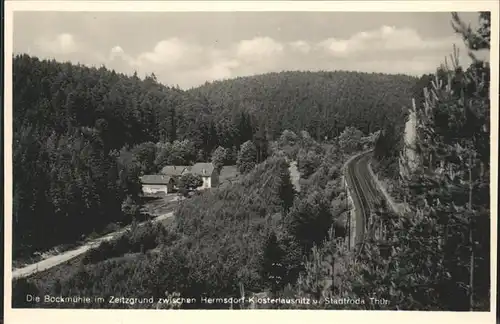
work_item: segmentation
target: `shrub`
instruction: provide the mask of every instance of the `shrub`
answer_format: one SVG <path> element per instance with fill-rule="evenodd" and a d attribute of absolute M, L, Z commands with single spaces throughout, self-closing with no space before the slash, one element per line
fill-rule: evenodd
<path fill-rule="evenodd" d="M 90 249 L 86 254 L 82 260 L 82 264 L 96 263 L 110 258 L 117 257 L 130 252 L 143 252 L 156 248 L 161 240 L 168 242 L 175 240 L 176 236 L 171 234 L 164 228 L 162 224 L 154 224 L 149 222 L 142 226 L 137 226 L 132 230 L 130 230 L 120 235 L 115 240 L 102 242 L 98 247 Z"/>
<path fill-rule="evenodd" d="M 202 176 L 191 174 L 192 173 L 188 173 L 183 175 L 179 178 L 178 189 L 179 187 L 179 193 L 186 197 L 188 197 L 190 193 L 190 192 L 203 185 L 203 181 L 201 177 Z"/>

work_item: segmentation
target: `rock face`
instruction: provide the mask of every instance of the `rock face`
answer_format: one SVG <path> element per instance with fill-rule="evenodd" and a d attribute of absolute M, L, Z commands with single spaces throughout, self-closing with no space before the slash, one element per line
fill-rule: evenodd
<path fill-rule="evenodd" d="M 404 140 L 404 150 L 402 153 L 402 157 L 400 160 L 400 175 L 404 177 L 408 176 L 411 172 L 415 170 L 418 165 L 418 157 L 415 151 L 416 137 L 417 133 L 417 123 L 416 106 L 413 98 L 413 108 L 410 112 L 408 120 L 405 125 Z"/>
<path fill-rule="evenodd" d="M 300 192 L 300 174 L 297 168 L 297 162 L 295 161 L 291 161 L 290 164 L 289 170 L 292 183 L 293 184 L 296 191 L 299 192 Z"/>

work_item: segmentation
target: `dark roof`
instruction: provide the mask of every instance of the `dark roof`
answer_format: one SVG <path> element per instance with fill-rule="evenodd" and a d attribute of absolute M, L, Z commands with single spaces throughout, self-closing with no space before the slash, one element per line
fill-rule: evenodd
<path fill-rule="evenodd" d="M 214 167 L 212 163 L 197 163 L 192 166 L 188 167 L 186 171 L 197 175 L 204 176 L 211 176 L 214 170 Z"/>
<path fill-rule="evenodd" d="M 168 165 L 164 167 L 163 167 L 161 171 L 162 174 L 172 176 L 180 176 L 186 168 L 189 168 L 186 166 L 178 166 Z"/>
<path fill-rule="evenodd" d="M 179 176 L 185 173 L 190 173 L 202 176 L 211 176 L 214 170 L 214 167 L 212 163 L 197 163 L 191 166 L 177 166 L 169 165 L 162 168 L 161 174 L 172 176 Z"/>
<path fill-rule="evenodd" d="M 141 177 L 141 182 L 144 184 L 168 184 L 172 177 L 167 175 L 145 175 Z"/>

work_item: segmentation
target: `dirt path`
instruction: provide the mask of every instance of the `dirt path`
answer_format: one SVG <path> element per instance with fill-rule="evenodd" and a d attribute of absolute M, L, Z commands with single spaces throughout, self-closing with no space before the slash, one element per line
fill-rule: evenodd
<path fill-rule="evenodd" d="M 91 241 L 75 249 L 67 251 L 57 255 L 52 256 L 48 258 L 22 268 L 12 269 L 12 277 L 13 279 L 25 277 L 51 268 L 60 264 L 68 261 L 86 252 L 92 248 L 99 246 L 103 241 L 109 241 L 128 230 L 131 226 L 129 225 L 120 230 Z M 153 219 L 152 221 L 156 223 L 174 216 L 174 212 L 169 212 Z M 139 226 L 142 226 L 147 222 L 139 223 Z"/>

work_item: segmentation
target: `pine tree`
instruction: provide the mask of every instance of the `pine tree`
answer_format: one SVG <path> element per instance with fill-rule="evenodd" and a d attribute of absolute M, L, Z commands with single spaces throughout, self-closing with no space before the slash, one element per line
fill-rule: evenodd
<path fill-rule="evenodd" d="M 315 244 L 319 245 L 327 235 L 330 228 L 333 222 L 330 212 L 329 203 L 325 198 L 323 194 L 317 191 L 314 191 L 303 199 L 296 201 L 286 218 L 288 231 L 301 246 L 303 251 L 308 252 Z"/>
<path fill-rule="evenodd" d="M 226 149 L 220 146 L 213 152 L 212 157 L 212 163 L 217 171 L 220 172 L 222 168 L 225 164 L 227 160 L 228 156 L 228 153 Z"/>
<path fill-rule="evenodd" d="M 280 170 L 280 177 L 281 183 L 279 189 L 279 195 L 281 199 L 282 203 L 283 211 L 287 214 L 293 205 L 296 192 L 295 188 L 291 180 L 291 177 L 289 169 L 289 164 L 284 159 L 282 160 L 283 166 Z"/>
<path fill-rule="evenodd" d="M 265 128 L 261 125 L 254 133 L 254 138 L 253 142 L 255 143 L 257 151 L 257 163 L 261 163 L 262 162 L 268 157 L 269 151 L 269 141 L 267 132 Z"/>
<path fill-rule="evenodd" d="M 269 285 L 272 292 L 276 292 L 283 287 L 283 283 L 285 272 L 283 262 L 284 256 L 284 252 L 279 245 L 278 240 L 275 233 L 273 231 L 268 237 L 264 245 L 264 250 L 262 259 L 261 270 L 261 276 L 265 282 Z"/>
<path fill-rule="evenodd" d="M 484 66 L 476 61 L 471 68 L 465 71 L 460 67 L 455 55 L 452 59 L 452 69 L 444 65 L 440 70 L 445 72 L 446 80 L 438 77 L 444 73 L 437 74 L 430 89 L 424 89 L 424 105 L 416 107 L 417 123 L 417 139 L 416 144 L 420 162 L 417 168 L 406 182 L 412 218 L 415 223 L 414 228 L 419 229 L 413 239 L 420 237 L 428 242 L 434 242 L 434 248 L 426 253 L 431 253 L 426 257 L 434 260 L 426 266 L 432 270 L 426 280 L 428 284 L 436 284 L 435 300 L 421 300 L 424 304 L 434 302 L 446 309 L 455 310 L 476 309 L 478 305 L 477 298 L 481 299 L 488 298 L 486 294 L 489 278 L 489 251 L 489 198 L 488 190 L 489 178 L 489 164 L 480 143 L 488 143 L 489 101 L 483 88 L 489 85 L 483 78 L 478 77 L 477 65 Z M 462 29 L 461 32 L 471 50 L 488 47 L 487 37 L 478 33 L 471 33 L 470 29 Z M 412 254 L 416 257 L 423 250 L 418 248 Z M 454 13 L 453 20 L 459 22 L 458 16 Z M 483 24 L 481 31 L 487 29 Z"/>
<path fill-rule="evenodd" d="M 239 139 L 239 143 L 240 145 L 244 143 L 253 139 L 253 129 L 252 125 L 251 116 L 245 112 L 241 112 L 239 119 L 238 125 Z"/>
<path fill-rule="evenodd" d="M 236 164 L 240 173 L 247 173 L 251 171 L 255 167 L 257 160 L 257 151 L 255 146 L 252 141 L 247 141 L 242 144 L 239 152 Z"/>
<path fill-rule="evenodd" d="M 122 204 L 122 211 L 125 216 L 127 221 L 134 220 L 136 220 L 139 215 L 140 215 L 140 206 L 136 200 L 131 196 L 130 195 L 125 198 Z"/>

